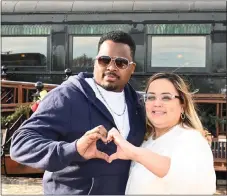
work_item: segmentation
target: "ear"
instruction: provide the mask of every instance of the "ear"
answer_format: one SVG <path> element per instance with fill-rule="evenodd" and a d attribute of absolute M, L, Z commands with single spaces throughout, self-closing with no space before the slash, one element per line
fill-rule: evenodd
<path fill-rule="evenodd" d="M 136 65 L 136 63 L 132 63 L 131 66 L 131 75 L 134 73 Z"/>

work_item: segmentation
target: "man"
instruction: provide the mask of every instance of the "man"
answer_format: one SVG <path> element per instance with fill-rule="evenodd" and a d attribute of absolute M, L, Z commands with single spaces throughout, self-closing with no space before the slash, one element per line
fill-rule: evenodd
<path fill-rule="evenodd" d="M 144 109 L 140 103 L 138 95 L 128 83 L 129 80 L 135 69 L 134 57 L 135 53 L 135 43 L 129 35 L 120 31 L 115 31 L 103 35 L 100 40 L 98 46 L 98 54 L 95 61 L 93 76 L 85 73 L 81 73 L 76 76 L 71 76 L 66 82 L 49 92 L 42 101 L 37 110 L 15 133 L 12 139 L 10 154 L 12 159 L 22 164 L 45 170 L 43 182 L 44 190 L 44 194 L 73 194 L 77 195 L 100 194 L 113 195 L 124 194 L 130 166 L 130 161 L 118 160 L 111 163 L 107 162 L 110 155 L 116 152 L 116 145 L 112 142 L 107 144 L 106 138 L 109 130 L 114 127 L 118 129 L 123 136 L 130 142 L 136 146 L 140 146 L 143 140 L 146 128 L 145 121 L 145 114 Z"/>

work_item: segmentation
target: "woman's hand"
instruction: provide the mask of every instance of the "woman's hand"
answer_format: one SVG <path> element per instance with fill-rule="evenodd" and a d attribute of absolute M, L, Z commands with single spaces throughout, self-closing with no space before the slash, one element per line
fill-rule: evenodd
<path fill-rule="evenodd" d="M 116 159 L 129 160 L 133 160 L 135 149 L 136 147 L 131 144 L 126 140 L 122 137 L 118 130 L 114 128 L 112 128 L 108 133 L 107 141 L 109 142 L 113 141 L 117 146 L 117 151 L 109 157 L 109 161 L 107 162 L 111 163 L 111 162 Z"/>

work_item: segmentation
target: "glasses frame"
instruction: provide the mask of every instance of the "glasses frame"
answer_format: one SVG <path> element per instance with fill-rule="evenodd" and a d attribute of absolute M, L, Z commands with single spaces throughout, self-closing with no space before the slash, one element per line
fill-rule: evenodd
<path fill-rule="evenodd" d="M 102 55 L 100 56 L 96 56 L 95 60 L 99 60 L 100 57 L 109 57 L 110 59 L 110 60 L 109 64 L 107 64 L 104 66 L 100 65 L 103 67 L 108 67 L 112 61 L 114 61 L 114 65 L 119 69 L 123 70 L 128 68 L 131 64 L 135 64 L 135 63 L 131 61 L 130 63 L 129 60 L 127 58 L 123 57 L 111 57 L 107 55 Z M 118 67 L 116 63 L 116 59 L 119 59 L 117 58 L 125 59 L 128 63 L 128 65 L 124 68 L 122 68 Z"/>
<path fill-rule="evenodd" d="M 179 98 L 177 99 L 181 100 L 181 97 L 177 95 L 167 94 L 154 95 L 149 93 L 145 93 L 143 96 L 145 104 L 148 100 L 148 102 L 153 102 L 157 100 L 157 99 L 162 102 L 166 103 L 171 101 L 176 98 Z M 172 100 L 164 101 L 161 99 L 160 98 L 161 96 L 165 96 L 163 95 L 170 95 L 171 99 Z M 147 99 L 148 95 L 152 95 L 156 97 L 156 99 L 152 101 Z"/>

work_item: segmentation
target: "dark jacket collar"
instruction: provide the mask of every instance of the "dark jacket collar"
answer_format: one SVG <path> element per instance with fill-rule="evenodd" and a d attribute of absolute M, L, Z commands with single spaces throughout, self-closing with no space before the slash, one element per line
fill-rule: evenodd
<path fill-rule="evenodd" d="M 67 80 L 67 84 L 69 82 L 74 84 L 74 86 L 78 89 L 86 96 L 89 103 L 89 104 L 93 104 L 108 120 L 112 122 L 114 127 L 116 127 L 116 125 L 113 118 L 111 114 L 104 104 L 97 98 L 96 97 L 95 93 L 88 83 L 86 82 L 85 78 L 92 78 L 93 74 L 84 73 L 80 73 L 76 76 L 72 76 Z M 128 112 L 130 127 L 134 124 L 135 118 L 138 118 L 137 113 L 138 115 L 138 110 L 140 110 L 140 115 L 143 108 L 142 103 L 138 95 L 131 85 L 128 82 L 124 88 L 126 101 L 127 104 Z M 131 129 L 130 132 L 128 139 L 132 138 L 132 136 L 139 130 L 135 130 Z"/>
<path fill-rule="evenodd" d="M 96 98 L 95 94 L 93 90 L 90 86 L 85 80 L 85 78 L 93 78 L 93 74 L 91 73 L 81 72 L 76 76 L 70 76 L 75 78 L 72 78 L 72 80 L 78 80 L 78 81 L 81 85 L 80 84 L 80 89 L 85 95 L 87 97 L 92 100 L 96 99 Z M 132 86 L 131 86 L 128 82 L 124 88 L 126 98 L 131 104 L 135 104 L 135 103 L 140 105 L 141 103 L 141 101 L 138 95 Z"/>

